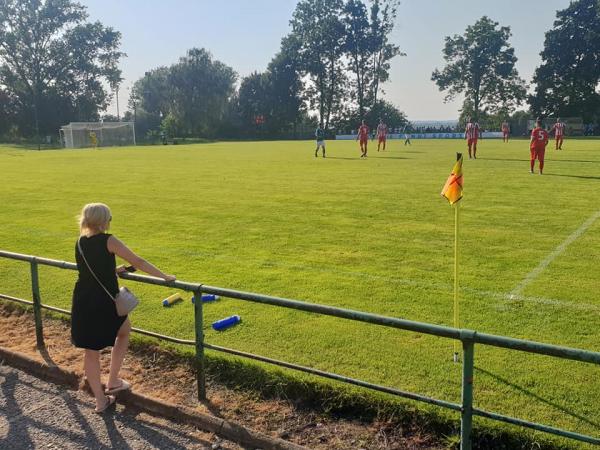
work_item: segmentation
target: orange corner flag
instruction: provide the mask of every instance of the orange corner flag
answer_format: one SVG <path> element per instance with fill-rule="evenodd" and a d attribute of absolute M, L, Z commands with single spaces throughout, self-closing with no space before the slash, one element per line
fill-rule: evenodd
<path fill-rule="evenodd" d="M 457 161 L 454 166 L 451 174 L 447 180 L 442 190 L 441 195 L 447 199 L 451 205 L 455 204 L 457 202 L 462 198 L 463 194 L 463 178 L 462 167 L 463 159 L 461 153 L 457 153 Z"/>

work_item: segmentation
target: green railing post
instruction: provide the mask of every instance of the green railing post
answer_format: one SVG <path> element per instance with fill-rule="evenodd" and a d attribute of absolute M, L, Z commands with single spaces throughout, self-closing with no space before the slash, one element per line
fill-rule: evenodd
<path fill-rule="evenodd" d="M 203 317 L 202 293 L 201 289 L 194 292 L 195 331 L 196 349 L 196 374 L 197 378 L 198 400 L 202 401 L 206 400 L 205 366 L 204 349 Z"/>
<path fill-rule="evenodd" d="M 42 314 L 41 307 L 41 299 L 39 287 L 38 265 L 37 261 L 34 257 L 30 263 L 31 271 L 31 278 L 33 302 L 34 317 L 35 323 L 37 347 L 42 348 L 45 346 L 43 334 Z"/>
<path fill-rule="evenodd" d="M 474 332 L 467 332 L 471 335 L 465 338 L 461 337 L 463 348 L 463 369 L 462 392 L 461 427 L 461 450 L 472 450 L 472 428 L 473 406 L 473 386 L 474 364 L 474 344 L 473 340 Z"/>

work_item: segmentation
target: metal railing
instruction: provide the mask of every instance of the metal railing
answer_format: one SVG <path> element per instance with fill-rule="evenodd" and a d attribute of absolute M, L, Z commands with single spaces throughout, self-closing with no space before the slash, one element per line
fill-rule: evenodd
<path fill-rule="evenodd" d="M 347 383 L 461 412 L 461 449 L 467 450 L 472 448 L 472 432 L 473 416 L 479 416 L 544 432 L 600 446 L 600 438 L 586 435 L 473 408 L 474 346 L 478 344 L 497 347 L 600 365 L 600 353 L 489 334 L 412 321 L 323 305 L 200 284 L 177 281 L 168 282 L 157 278 L 126 273 L 121 278 L 138 282 L 174 288 L 194 293 L 195 340 L 180 339 L 140 329 L 132 328 L 134 332 L 180 344 L 196 346 L 196 374 L 199 400 L 206 400 L 204 348 L 252 359 Z M 425 334 L 461 341 L 463 350 L 462 367 L 462 399 L 460 404 L 445 401 L 332 373 L 206 343 L 203 331 L 203 304 L 201 297 L 203 293 L 220 295 L 224 297 L 282 307 Z M 76 264 L 62 261 L 15 253 L 0 250 L 0 257 L 30 263 L 33 302 L 0 293 L 0 299 L 32 305 L 34 310 L 37 346 L 44 347 L 41 309 L 45 309 L 66 314 L 71 314 L 66 310 L 42 304 L 39 288 L 38 265 L 45 265 L 64 269 L 77 270 Z"/>

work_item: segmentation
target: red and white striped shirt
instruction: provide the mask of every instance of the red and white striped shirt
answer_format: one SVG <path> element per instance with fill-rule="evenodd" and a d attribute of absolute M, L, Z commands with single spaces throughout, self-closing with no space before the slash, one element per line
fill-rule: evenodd
<path fill-rule="evenodd" d="M 479 137 L 479 125 L 476 121 L 475 123 L 469 122 L 466 126 L 465 135 L 466 139 L 478 139 Z"/>
<path fill-rule="evenodd" d="M 562 136 L 564 135 L 565 123 L 561 122 L 556 122 L 553 126 L 552 130 L 553 129 L 555 133 L 555 136 Z"/>
<path fill-rule="evenodd" d="M 387 126 L 384 124 L 379 124 L 377 128 L 377 136 L 380 137 L 386 137 L 387 133 Z"/>
<path fill-rule="evenodd" d="M 362 139 L 368 139 L 369 133 L 369 127 L 366 125 L 361 125 L 358 130 L 358 136 Z"/>

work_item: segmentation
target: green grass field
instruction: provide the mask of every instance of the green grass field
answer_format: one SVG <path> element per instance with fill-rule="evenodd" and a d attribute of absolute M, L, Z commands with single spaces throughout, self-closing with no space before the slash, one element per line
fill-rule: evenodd
<path fill-rule="evenodd" d="M 437 324 L 452 325 L 454 214 L 439 192 L 464 141 L 442 140 L 414 141 L 410 148 L 390 140 L 387 152 L 378 154 L 372 144 L 368 160 L 360 160 L 356 142 L 328 142 L 328 158 L 313 158 L 314 142 L 255 142 L 83 150 L 29 151 L 11 147 L 0 147 L 2 224 L 0 232 L 0 249 L 72 261 L 77 231 L 75 217 L 84 203 L 105 201 L 113 210 L 112 232 L 145 258 L 182 280 L 263 293 Z M 567 140 L 561 153 L 548 148 L 545 175 L 529 175 L 527 141 L 480 141 L 479 159 L 464 161 L 465 193 L 461 209 L 461 326 L 485 332 L 598 351 L 600 339 L 600 205 L 600 140 Z M 207 342 L 315 367 L 459 403 L 461 365 L 452 363 L 452 341 L 234 300 L 223 300 L 205 307 L 206 323 L 233 314 L 241 314 L 244 323 L 221 334 L 206 327 Z M 517 352 L 476 346 L 475 405 L 483 409 L 596 435 L 600 426 L 600 367 Z M 135 285 L 144 301 L 131 317 L 136 326 L 184 338 L 193 338 L 193 315 L 190 300 L 167 310 L 159 302 L 170 293 L 163 288 Z M 43 267 L 41 271 L 42 301 L 68 308 L 75 272 Z M 0 293 L 30 298 L 28 264 L 0 259 Z"/>

